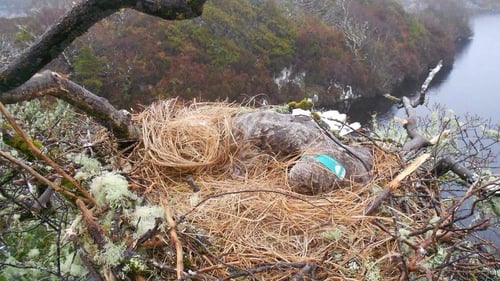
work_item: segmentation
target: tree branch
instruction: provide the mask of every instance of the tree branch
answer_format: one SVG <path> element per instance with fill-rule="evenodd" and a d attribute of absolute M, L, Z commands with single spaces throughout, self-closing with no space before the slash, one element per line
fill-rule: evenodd
<path fill-rule="evenodd" d="M 31 100 L 42 96 L 49 95 L 59 98 L 65 101 L 95 118 L 102 125 L 112 132 L 118 139 L 133 140 L 137 140 L 140 134 L 136 127 L 132 124 L 129 114 L 118 110 L 109 103 L 107 99 L 98 96 L 85 89 L 79 85 L 52 71 L 47 70 L 34 76 L 21 86 L 10 91 L 0 95 L 0 102 L 7 104 L 16 103 L 22 101 Z"/>
<path fill-rule="evenodd" d="M 404 151 L 416 151 L 423 147 L 428 146 L 431 144 L 419 131 L 417 127 L 418 124 L 416 115 L 412 107 L 410 99 L 405 96 L 402 100 L 404 106 L 408 117 L 407 122 L 404 126 L 407 132 L 407 133 L 411 140 L 405 143 L 402 149 Z"/>
<path fill-rule="evenodd" d="M 436 164 L 433 170 L 437 177 L 442 175 L 451 170 L 452 171 L 463 180 L 469 184 L 473 184 L 474 182 L 478 180 L 479 176 L 478 174 L 462 165 L 459 161 L 450 156 L 445 156 L 440 159 Z"/>
<path fill-rule="evenodd" d="M 26 49 L 11 63 L 0 69 L 0 98 L 6 92 L 20 86 L 55 58 L 69 45 L 78 37 L 84 33 L 97 22 L 123 8 L 131 8 L 147 14 L 160 17 L 169 20 L 175 20 L 188 19 L 202 15 L 203 6 L 206 0 L 87 0 L 76 5 L 61 18 L 58 22 L 54 24 L 32 45 Z"/>
<path fill-rule="evenodd" d="M 418 95 L 411 103 L 413 107 L 417 107 L 419 105 L 423 105 L 425 101 L 425 98 L 427 89 L 437 73 L 440 71 L 443 66 L 443 62 L 441 59 L 438 64 L 430 71 L 426 79 L 422 85 Z"/>
<path fill-rule="evenodd" d="M 408 117 L 404 126 L 411 140 L 404 144 L 402 151 L 416 151 L 423 147 L 428 146 L 432 144 L 428 139 L 421 135 L 417 128 L 417 118 L 413 108 L 423 104 L 425 101 L 425 95 L 428 87 L 437 73 L 439 72 L 443 65 L 442 59 L 430 72 L 422 85 L 418 96 L 414 100 L 410 100 L 409 98 L 405 96 L 400 100 L 405 109 L 406 113 Z"/>

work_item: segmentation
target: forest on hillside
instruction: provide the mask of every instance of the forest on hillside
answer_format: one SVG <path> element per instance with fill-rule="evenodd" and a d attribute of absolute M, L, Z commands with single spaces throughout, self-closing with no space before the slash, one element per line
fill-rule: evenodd
<path fill-rule="evenodd" d="M 320 104 L 328 104 L 347 98 L 395 93 L 401 88 L 419 83 L 429 68 L 442 59 L 450 66 L 458 46 L 457 41 L 470 35 L 466 14 L 455 0 L 441 1 L 434 6 L 431 0 L 424 10 L 408 13 L 398 1 L 325 0 L 298 1 L 290 0 L 258 1 L 214 0 L 205 4 L 203 16 L 192 21 L 158 21 L 151 17 L 131 10 L 124 10 L 105 19 L 93 27 L 66 50 L 49 68 L 68 75 L 98 95 L 108 98 L 117 107 L 133 107 L 156 100 L 179 96 L 188 99 L 243 101 L 259 94 L 274 103 L 296 100 L 316 94 L 321 97 Z M 31 43 L 50 25 L 71 6 L 71 1 L 59 0 L 44 0 L 25 4 L 29 13 L 27 17 L 1 18 L 3 61 Z"/>

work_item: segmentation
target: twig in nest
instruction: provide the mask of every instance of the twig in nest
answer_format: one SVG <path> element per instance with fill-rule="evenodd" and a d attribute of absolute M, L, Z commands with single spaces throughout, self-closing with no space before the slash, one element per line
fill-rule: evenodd
<path fill-rule="evenodd" d="M 176 250 L 176 268 L 177 280 L 182 280 L 183 278 L 184 271 L 183 264 L 183 252 L 182 245 L 179 239 L 178 238 L 176 231 L 176 224 L 172 216 L 171 211 L 169 206 L 165 205 L 163 206 L 165 213 L 165 215 L 167 222 L 169 226 L 169 231 L 168 231 L 171 239 L 175 246 Z"/>
<path fill-rule="evenodd" d="M 294 275 L 292 277 L 290 280 L 291 281 L 300 281 L 304 280 L 303 276 L 307 274 L 314 275 L 314 271 L 316 267 L 316 264 L 314 263 L 308 263 L 303 267 Z M 315 278 L 310 278 L 313 279 Z"/>
<path fill-rule="evenodd" d="M 190 185 L 193 190 L 193 192 L 198 192 L 200 190 L 196 183 L 191 175 L 187 175 L 189 176 L 186 176 L 186 180 L 189 185 Z"/>
<path fill-rule="evenodd" d="M 74 178 L 69 175 L 54 161 L 43 153 L 41 151 L 38 147 L 33 144 L 33 143 L 23 130 L 17 124 L 14 118 L 10 114 L 1 101 L 0 104 L 0 110 L 10 124 L 28 146 L 29 150 L 37 157 L 45 161 L 49 165 L 58 173 L 71 183 L 84 197 L 84 201 L 89 202 L 95 204 L 95 201 L 88 191 L 82 187 L 80 185 Z"/>
<path fill-rule="evenodd" d="M 407 267 L 405 257 L 404 259 L 402 240 L 403 240 L 400 233 L 399 223 L 399 216 L 395 211 L 394 213 L 393 205 L 393 201 L 391 197 L 390 203 L 391 207 L 390 210 L 393 220 L 395 234 L 397 237 L 396 242 L 398 246 L 399 252 L 400 253 L 398 253 L 401 258 L 401 274 L 400 278 L 403 276 L 408 276 L 409 272 Z"/>
<path fill-rule="evenodd" d="M 27 171 L 37 179 L 47 185 L 54 190 L 73 199 L 78 199 L 78 196 L 71 192 L 56 184 L 52 182 L 29 166 L 8 154 L 0 150 L 0 155 L 8 160 L 13 163 L 26 170 Z"/>
<path fill-rule="evenodd" d="M 91 261 L 85 252 L 86 251 L 82 249 L 82 250 L 83 251 L 79 252 L 79 256 L 84 266 L 86 267 L 90 274 L 93 279 L 97 281 L 102 281 L 104 280 Z M 74 236 L 70 238 L 72 241 L 76 252 L 80 247 L 77 243 L 76 236 Z"/>
<path fill-rule="evenodd" d="M 163 270 L 173 273 L 175 273 L 177 272 L 175 268 L 171 266 L 164 263 L 161 263 L 153 259 L 147 259 L 140 257 L 139 257 L 141 260 L 150 265 L 153 267 Z"/>
<path fill-rule="evenodd" d="M 121 207 L 117 209 L 113 215 L 111 223 L 111 231 L 110 229 L 111 237 L 113 243 L 117 242 L 119 238 L 120 226 L 120 219 L 123 213 L 123 208 Z"/>
<path fill-rule="evenodd" d="M 233 279 L 240 277 L 252 275 L 256 273 L 257 273 L 270 270 L 278 270 L 292 268 L 300 268 L 302 269 L 308 265 L 313 263 L 307 262 L 292 262 L 288 263 L 281 263 L 267 264 L 256 267 L 242 271 L 234 273 L 220 280 L 225 281 Z M 309 269 L 312 270 L 313 268 Z"/>
<path fill-rule="evenodd" d="M 206 197 L 195 205 L 193 208 L 186 213 L 179 217 L 179 221 L 183 221 L 187 216 L 193 212 L 200 206 L 209 200 L 216 198 L 225 196 L 230 195 L 245 193 L 274 193 L 284 195 L 304 202 L 312 206 L 323 210 L 328 212 L 328 210 L 321 206 L 316 205 L 313 203 L 295 193 L 288 192 L 276 190 L 259 189 L 251 190 L 240 190 L 228 192 L 219 193 L 210 195 Z"/>
<path fill-rule="evenodd" d="M 150 229 L 144 233 L 141 237 L 137 239 L 135 243 L 134 242 L 130 250 L 135 250 L 139 246 L 151 238 L 158 233 L 159 228 L 160 224 L 161 226 L 162 220 L 161 218 L 155 218 L 155 224 L 153 228 L 154 229 Z"/>
<path fill-rule="evenodd" d="M 375 199 L 371 205 L 364 209 L 362 215 L 368 216 L 375 212 L 391 193 L 395 189 L 396 189 L 403 179 L 412 173 L 422 165 L 431 155 L 427 153 L 423 154 L 416 159 L 391 181 L 387 186 Z"/>
<path fill-rule="evenodd" d="M 77 207 L 79 208 L 82 214 L 83 219 L 87 225 L 88 231 L 90 235 L 101 251 L 103 249 L 106 242 L 105 237 L 104 239 L 103 233 L 104 233 L 102 228 L 95 220 L 90 210 L 87 209 L 85 205 L 81 199 L 77 199 L 76 202 Z"/>

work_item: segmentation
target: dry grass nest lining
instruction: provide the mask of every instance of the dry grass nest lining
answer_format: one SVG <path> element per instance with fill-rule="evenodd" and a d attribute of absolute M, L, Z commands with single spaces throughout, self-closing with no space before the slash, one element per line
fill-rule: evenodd
<path fill-rule="evenodd" d="M 254 268 L 267 263 L 315 262 L 318 266 L 316 277 L 323 276 L 330 280 L 350 278 L 357 280 L 379 274 L 383 280 L 396 280 L 399 274 L 392 261 L 397 248 L 396 242 L 372 224 L 369 219 L 360 215 L 363 210 L 380 191 L 375 189 L 390 181 L 393 173 L 399 170 L 398 158 L 374 147 L 374 176 L 372 182 L 365 185 L 353 184 L 349 187 L 319 196 L 305 196 L 291 192 L 287 182 L 287 169 L 295 160 L 282 161 L 254 150 L 244 144 L 235 142 L 231 134 L 231 117 L 248 109 L 221 103 L 193 104 L 188 107 L 180 106 L 174 99 L 153 105 L 135 118 L 142 124 L 144 139 L 144 149 L 138 150 L 136 157 L 142 160 L 135 166 L 138 178 L 150 180 L 143 191 L 150 201 L 156 203 L 168 203 L 177 215 L 185 220 L 178 226 L 189 262 L 186 267 L 210 276 L 226 276 L 230 274 L 228 265 L 241 270 Z M 268 270 L 258 274 L 264 280 L 285 280 L 297 272 L 297 268 L 285 267 L 278 270 Z M 409 217 L 395 207 L 393 211 L 399 213 L 402 226 L 418 223 L 433 215 L 422 211 Z M 201 191 L 193 192 L 192 188 L 185 180 L 185 175 L 192 175 Z M 379 218 L 383 223 L 391 224 L 393 219 L 389 216 Z M 162 256 L 159 260 L 171 260 L 174 265 L 175 257 Z"/>

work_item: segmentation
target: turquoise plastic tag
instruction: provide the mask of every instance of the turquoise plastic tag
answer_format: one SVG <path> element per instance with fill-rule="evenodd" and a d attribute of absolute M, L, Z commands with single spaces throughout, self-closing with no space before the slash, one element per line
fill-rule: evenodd
<path fill-rule="evenodd" d="M 346 171 L 344 167 L 335 159 L 329 156 L 324 154 L 319 154 L 321 155 L 313 156 L 303 156 L 305 157 L 309 157 L 314 159 L 319 162 L 331 171 L 337 178 L 341 180 L 345 177 Z"/>

